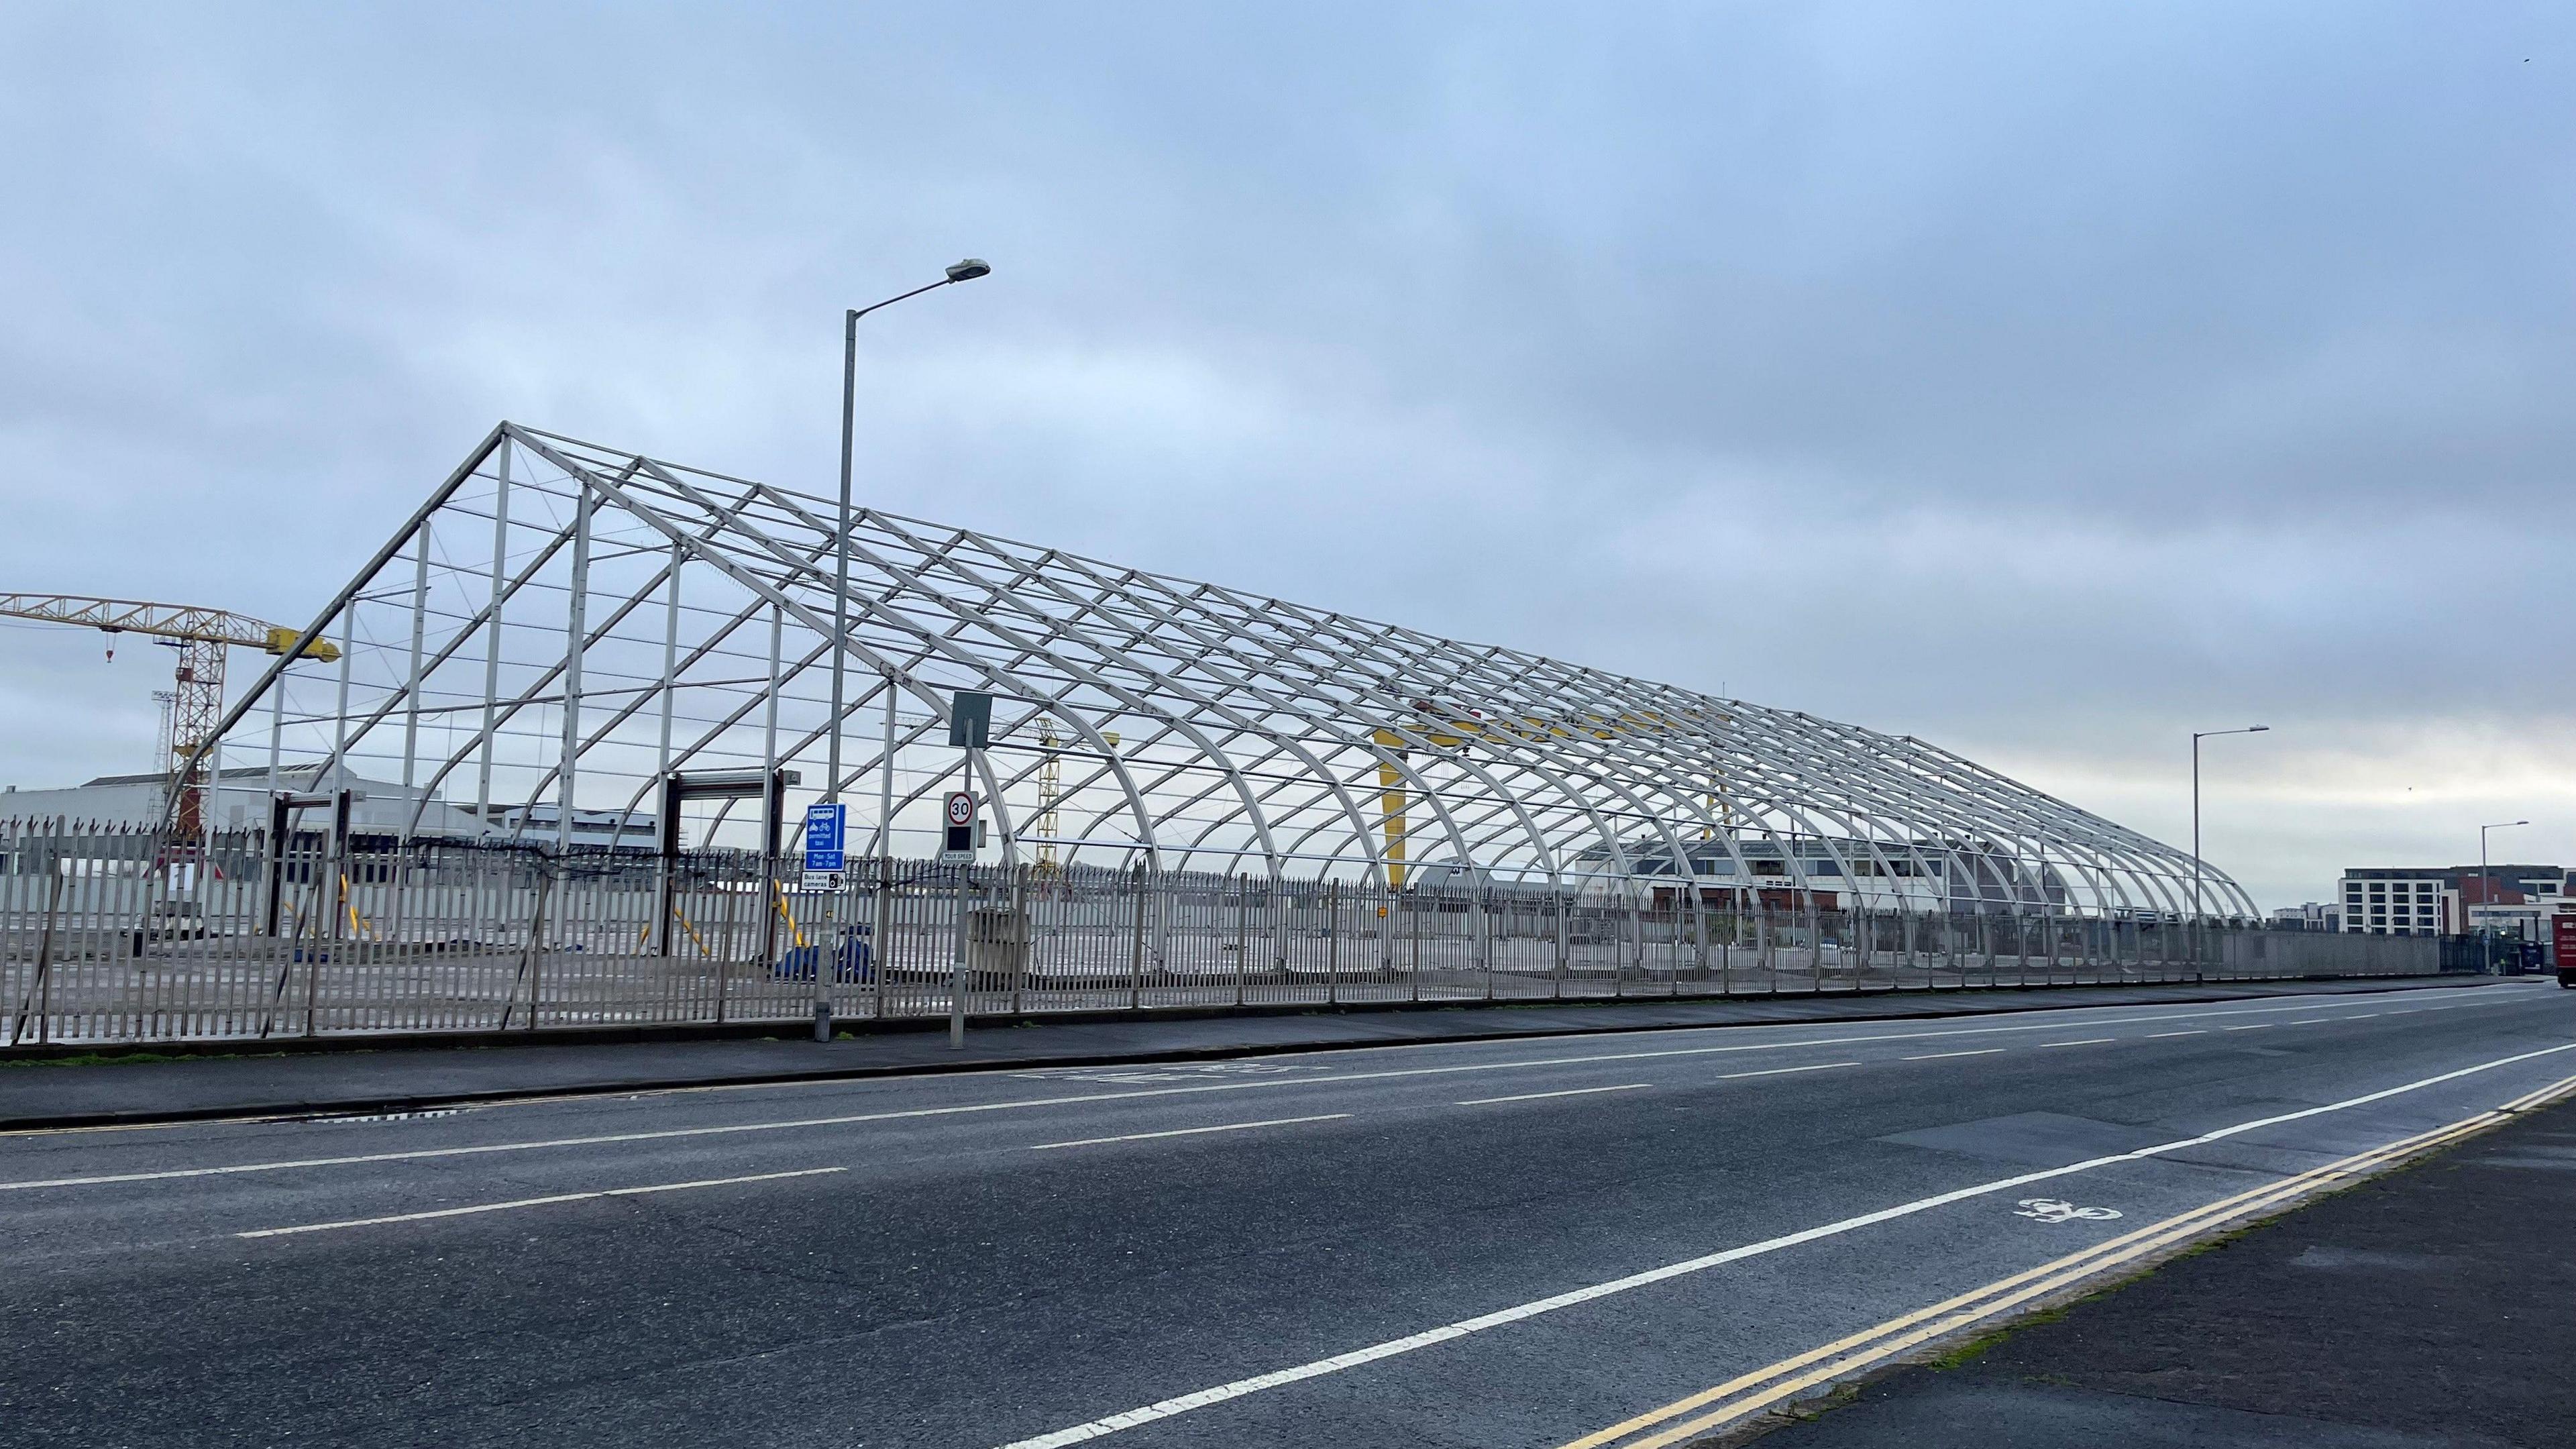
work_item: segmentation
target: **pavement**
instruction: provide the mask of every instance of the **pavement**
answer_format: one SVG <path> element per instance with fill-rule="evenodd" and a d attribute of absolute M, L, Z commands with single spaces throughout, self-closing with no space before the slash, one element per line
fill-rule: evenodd
<path fill-rule="evenodd" d="M 1156 1449 L 1273 1444 L 1650 1449 L 1757 1415 L 1777 1386 L 1867 1376 L 1869 1353 L 1940 1348 L 1953 1304 L 1994 1305 L 2090 1263 L 2111 1274 L 2139 1233 L 2201 1233 L 2498 1120 L 2497 1109 L 2576 1088 L 2576 992 L 2514 980 L 2481 986 L 2114 1005 L 1906 1020 L 1815 1022 L 1301 1051 L 1192 1062 L 1018 1069 L 641 1092 L 314 1120 L 218 1121 L 0 1135 L 0 1439 L 13 1445 L 762 1445 Z M 2419 1373 L 2444 1373 L 2462 1347 L 2432 1343 L 2413 1355 Z M 2295 1276 L 2242 1291 L 2303 1293 Z"/>
<path fill-rule="evenodd" d="M 2217 1449 L 2292 1446 L 2343 1449 L 2425 1449 L 2429 1446 L 2562 1446 L 2576 1440 L 2576 1182 L 2576 1105 L 2539 1110 L 2430 1160 L 2323 1201 L 2016 1333 L 1952 1368 L 1909 1367 L 1810 1422 L 1761 1437 L 1762 1449 L 2048 1449 L 2071 1444 Z"/>
<path fill-rule="evenodd" d="M 2496 977 L 1990 989 L 1957 992 L 1613 1001 L 1195 1016 L 1155 1016 L 975 1026 L 963 1052 L 948 1048 L 943 1022 L 907 1022 L 913 1029 L 858 1031 L 818 1044 L 782 1024 L 779 1037 L 648 1041 L 481 1038 L 476 1044 L 376 1045 L 355 1037 L 169 1060 L 0 1058 L 0 1130 L 129 1124 L 252 1115 L 411 1110 L 549 1094 L 604 1094 L 680 1087 L 1105 1064 L 1190 1061 L 1379 1045 L 1806 1022 L 1919 1019 L 2083 1005 L 2126 1005 L 2494 986 Z"/>

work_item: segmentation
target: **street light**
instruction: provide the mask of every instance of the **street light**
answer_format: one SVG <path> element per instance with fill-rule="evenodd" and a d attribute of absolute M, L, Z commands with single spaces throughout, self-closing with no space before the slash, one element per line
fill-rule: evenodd
<path fill-rule="evenodd" d="M 2269 732 L 2269 725 L 2258 725 L 2222 730 L 2192 733 L 2192 906 L 2194 934 L 2197 935 L 2205 911 L 2203 901 L 2203 868 L 2201 850 L 2200 785 L 2200 742 L 2205 738 L 2242 734 Z"/>
<path fill-rule="evenodd" d="M 840 800 L 851 531 L 852 517 L 852 453 L 854 422 L 856 327 L 863 315 L 938 288 L 987 276 L 992 268 L 982 259 L 969 257 L 947 267 L 942 279 L 867 306 L 846 311 L 843 404 L 841 427 L 837 530 L 835 555 L 834 635 L 830 688 L 831 729 L 828 742 L 824 804 L 836 804 Z M 814 1008 L 816 1041 L 829 1041 L 831 1032 L 830 976 L 817 953 Z M 837 971 L 839 946 L 835 943 L 830 970 Z M 889 852 L 891 833 L 880 822 Z"/>
<path fill-rule="evenodd" d="M 2497 828 L 2508 828 L 2530 825 L 2528 819 L 2480 825 L 2480 855 L 2481 903 L 2490 908 L 2489 924 L 2481 927 L 2480 933 L 2482 944 L 2482 974 L 2492 974 L 2492 927 L 2493 887 L 2488 861 L 2488 831 Z M 2464 926 L 2468 907 L 2464 901 Z"/>

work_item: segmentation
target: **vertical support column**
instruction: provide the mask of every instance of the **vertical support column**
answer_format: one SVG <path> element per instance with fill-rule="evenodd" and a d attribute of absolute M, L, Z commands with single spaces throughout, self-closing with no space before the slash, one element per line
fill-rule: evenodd
<path fill-rule="evenodd" d="M 1718 961 L 1720 996 L 1732 996 L 1732 951 L 1740 940 L 1740 904 L 1740 896 L 1730 892 L 1725 937 L 1720 941 Z"/>
<path fill-rule="evenodd" d="M 1249 875 L 1238 873 L 1236 877 L 1236 935 L 1234 1004 L 1238 1007 L 1245 1005 L 1245 977 L 1249 947 L 1249 916 L 1250 896 Z"/>
<path fill-rule="evenodd" d="M 541 856 L 531 856 L 535 882 L 523 973 L 528 983 L 527 1031 L 538 1029 L 541 1011 L 541 973 L 548 900 L 556 873 L 548 868 L 549 862 Z M 718 1020 L 722 1020 L 722 981 L 719 977 Z"/>
<path fill-rule="evenodd" d="M 272 800 L 279 794 L 281 787 L 282 732 L 283 726 L 283 699 L 289 680 L 289 671 L 281 670 L 270 689 L 270 733 L 266 785 L 266 792 Z"/>
<path fill-rule="evenodd" d="M 1399 897 L 1410 932 L 1410 970 L 1411 978 L 1409 999 L 1418 1002 L 1421 998 L 1422 945 L 1419 900 L 1419 886 L 1417 882 L 1415 888 Z"/>
<path fill-rule="evenodd" d="M 671 922 L 678 909 L 677 876 L 680 838 L 679 817 L 683 798 L 680 781 L 663 769 L 658 799 L 657 848 L 654 894 L 656 921 L 652 937 L 654 955 L 668 957 L 672 950 Z"/>
<path fill-rule="evenodd" d="M 312 953 L 308 962 L 304 1037 L 318 1036 L 318 988 L 320 972 L 328 957 L 336 954 L 344 916 L 349 908 L 346 876 L 352 792 L 342 788 L 332 795 L 329 839 L 321 864 L 323 875 L 316 883 L 317 919 Z"/>
<path fill-rule="evenodd" d="M 1555 888 L 1551 893 L 1554 933 L 1554 964 L 1551 979 L 1551 998 L 1562 998 L 1570 964 L 1569 914 L 1571 907 L 1571 900 L 1561 879 L 1554 882 Z"/>
<path fill-rule="evenodd" d="M 1813 994 L 1824 994 L 1824 977 L 1822 951 L 1821 916 L 1817 906 L 1811 878 L 1807 875 L 1803 864 L 1794 862 L 1797 880 L 1801 886 L 1805 902 L 1805 918 L 1810 940 L 1810 968 Z"/>
<path fill-rule="evenodd" d="M 1491 894 L 1490 885 L 1481 880 L 1476 881 L 1473 900 L 1476 917 L 1474 924 L 1475 936 L 1475 962 L 1484 979 L 1484 1000 L 1495 1000 L 1497 983 L 1493 956 Z"/>
<path fill-rule="evenodd" d="M 897 726 L 897 700 L 900 692 L 892 676 L 885 677 L 885 705 L 880 773 L 880 807 L 878 819 L 876 854 L 883 858 L 891 859 L 891 816 L 893 807 L 894 767 Z"/>
<path fill-rule="evenodd" d="M 718 947 L 713 953 L 716 976 L 716 1022 L 720 1025 L 727 1021 L 729 1002 L 729 984 L 733 953 L 736 948 L 741 928 L 740 921 L 743 892 L 737 889 L 728 889 L 723 891 L 724 919 Z"/>
<path fill-rule="evenodd" d="M 1132 874 L 1134 893 L 1134 917 L 1131 953 L 1128 1008 L 1133 1011 L 1141 1006 L 1141 979 L 1145 948 L 1147 875 L 1145 862 L 1139 860 Z"/>
<path fill-rule="evenodd" d="M 1704 986 L 1708 972 L 1709 935 L 1706 914 L 1706 903 L 1699 883 L 1695 861 L 1690 863 L 1694 873 L 1687 878 L 1685 888 L 1691 893 L 1695 939 L 1694 954 L 1694 970 L 1700 977 Z"/>
<path fill-rule="evenodd" d="M 759 818 L 762 898 L 764 909 L 761 937 L 763 965 L 773 965 L 780 960 L 777 942 L 777 922 L 783 906 L 782 862 L 779 855 L 782 818 L 781 779 L 777 748 L 780 678 L 783 644 L 783 608 L 773 602 L 769 635 L 767 684 L 764 690 L 761 813 Z M 829 982 L 817 951 L 815 968 L 815 991 L 817 1002 L 828 1000 Z M 818 1038 L 828 1040 L 828 1027 L 821 1027 L 825 1035 Z"/>
<path fill-rule="evenodd" d="M 1034 951 L 1035 937 L 1030 911 L 1028 884 L 1031 867 L 1023 864 L 1012 869 L 1012 896 L 1010 913 L 1012 976 L 1011 1011 L 1015 1017 L 1024 1011 L 1024 989 L 1029 964 Z"/>
<path fill-rule="evenodd" d="M 671 771 L 680 611 L 681 571 L 685 553 L 679 543 L 673 543 L 667 568 L 662 683 L 659 707 L 656 777 L 661 783 L 661 816 L 655 823 L 662 846 L 657 864 L 656 895 L 658 914 L 651 940 L 656 955 L 669 956 L 671 915 L 675 906 L 672 878 L 678 846 L 679 793 Z"/>
<path fill-rule="evenodd" d="M 1328 948 L 1327 1004 L 1338 1004 L 1338 971 L 1341 935 L 1341 919 L 1338 881 L 1326 882 L 1325 903 L 1326 929 Z"/>
<path fill-rule="evenodd" d="M 336 793 L 346 789 L 347 776 L 346 753 L 348 742 L 349 700 L 354 652 L 354 618 L 359 598 L 353 596 L 343 604 L 340 617 L 341 653 L 338 665 L 334 744 L 331 759 L 331 780 L 327 783 L 317 778 L 313 787 L 317 791 L 327 790 Z"/>
<path fill-rule="evenodd" d="M 405 788 L 403 841 L 407 843 L 413 814 L 409 794 L 416 784 L 417 754 L 432 520 L 424 517 L 415 533 L 415 567 L 412 593 L 408 667 L 404 689 L 405 713 L 401 783 Z"/>
<path fill-rule="evenodd" d="M 1768 995 L 1779 994 L 1779 978 L 1778 945 L 1773 927 L 1771 907 L 1762 901 L 1760 889 L 1749 887 L 1745 893 L 1751 904 L 1755 930 L 1756 960 L 1765 977 Z"/>
<path fill-rule="evenodd" d="M 569 851 L 572 838 L 582 702 L 582 670 L 586 641 L 586 614 L 593 505 L 593 494 L 586 477 L 576 477 L 577 496 L 567 614 L 561 749 L 557 778 L 558 810 L 557 846 L 559 854 Z"/>
<path fill-rule="evenodd" d="M 416 783 L 420 705 L 426 624 L 429 560 L 432 538 L 432 518 L 424 517 L 414 535 L 415 558 L 408 662 L 403 693 L 405 711 L 402 771 L 403 799 L 401 803 L 403 824 L 397 839 L 398 857 L 388 862 L 393 884 L 390 916 L 391 940 L 397 944 L 405 939 L 405 913 L 409 898 L 407 865 L 401 855 L 407 855 L 413 825 L 419 814 L 412 797 Z M 221 779 L 219 767 L 210 778 L 219 792 Z"/>
<path fill-rule="evenodd" d="M 512 452 L 512 440 L 506 436 L 498 444 L 493 537 L 485 647 L 484 692 L 477 777 L 476 828 L 478 836 L 489 833 L 497 719 L 500 660 L 503 648 L 503 614 L 506 594 Z"/>
<path fill-rule="evenodd" d="M 1177 913 L 1179 884 L 1171 877 L 1160 877 L 1154 895 L 1152 964 L 1159 979 L 1167 986 L 1171 984 L 1173 976 L 1171 940 L 1174 918 Z"/>
<path fill-rule="evenodd" d="M 1625 897 L 1626 913 L 1633 928 L 1637 945 L 1636 963 L 1642 965 L 1644 928 L 1641 911 L 1637 904 L 1635 880 L 1623 876 L 1615 888 Z M 1612 955 L 1614 999 L 1624 996 L 1624 980 L 1631 964 L 1627 930 L 1623 929 Z"/>
<path fill-rule="evenodd" d="M 264 895 L 261 904 L 262 935 L 274 938 L 279 924 L 286 868 L 286 854 L 291 816 L 285 797 L 272 791 L 263 866 Z"/>
<path fill-rule="evenodd" d="M 875 913 L 871 951 L 871 1016 L 881 1020 L 886 1014 L 886 982 L 892 959 L 894 869 L 891 857 L 881 854 L 877 858 L 877 876 L 875 894 Z"/>

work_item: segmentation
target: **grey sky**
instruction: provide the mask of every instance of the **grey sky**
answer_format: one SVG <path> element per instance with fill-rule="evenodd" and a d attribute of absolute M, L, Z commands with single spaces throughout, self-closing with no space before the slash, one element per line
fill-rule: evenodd
<path fill-rule="evenodd" d="M 2544 5 L 1285 7 L 1265 18 L 1194 7 L 51 7 L 0 9 L 0 586 L 204 602 L 300 623 L 499 416 L 795 486 L 828 489 L 835 445 L 839 312 L 985 255 L 996 275 L 869 319 L 863 350 L 861 491 L 881 506 L 1935 739 L 2120 821 L 2187 842 L 2187 731 L 2262 720 L 2276 733 L 2212 746 L 2207 849 L 2268 905 L 2318 897 L 2341 864 L 2473 857 L 2476 821 L 2532 816 L 2516 857 L 2576 859 L 2567 474 L 2576 397 L 2576 12 Z M 137 640 L 0 628 L 0 779 L 31 787 L 146 766 L 166 655 Z"/>

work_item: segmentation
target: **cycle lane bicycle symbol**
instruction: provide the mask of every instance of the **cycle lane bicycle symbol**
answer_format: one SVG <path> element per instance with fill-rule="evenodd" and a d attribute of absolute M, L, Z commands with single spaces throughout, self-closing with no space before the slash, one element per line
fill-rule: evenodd
<path fill-rule="evenodd" d="M 2119 1219 L 2124 1215 L 2118 1210 L 2105 1207 L 2079 1206 L 2053 1198 L 2032 1198 L 2020 1200 L 2015 1215 L 2043 1223 L 2058 1224 L 2073 1221 L 2105 1221 Z"/>

